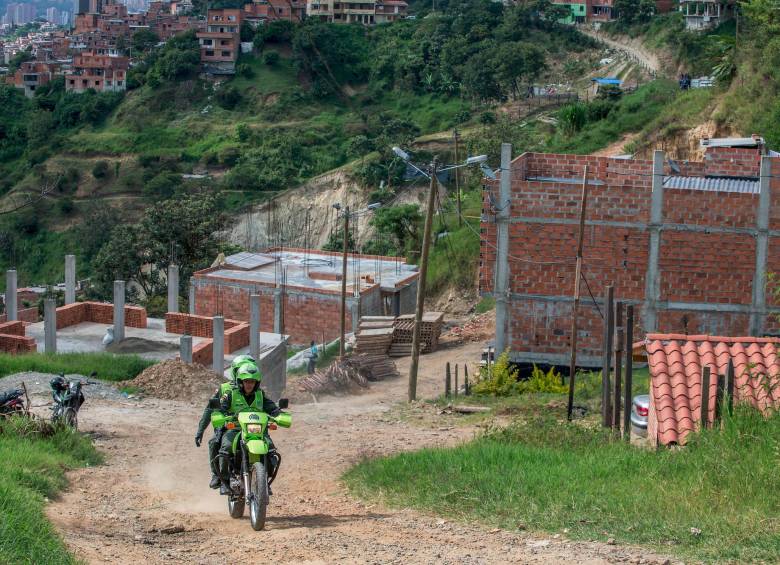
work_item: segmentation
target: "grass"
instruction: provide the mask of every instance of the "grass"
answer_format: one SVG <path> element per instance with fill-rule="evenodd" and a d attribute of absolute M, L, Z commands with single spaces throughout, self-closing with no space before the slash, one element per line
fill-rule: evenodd
<path fill-rule="evenodd" d="M 319 355 L 316 364 L 316 369 L 325 369 L 333 363 L 338 358 L 339 352 L 339 344 L 338 340 L 324 346 L 324 350 L 319 351 Z M 307 371 L 307 364 L 305 364 L 300 367 L 288 371 L 288 374 L 296 375 L 305 374 Z"/>
<path fill-rule="evenodd" d="M 64 473 L 69 469 L 98 464 L 102 460 L 89 440 L 79 434 L 63 428 L 52 430 L 47 426 L 40 428 L 23 419 L 6 420 L 2 419 L 0 423 L 0 561 L 7 563 L 25 563 L 70 564 L 76 562 L 67 551 L 61 538 L 47 520 L 44 513 L 45 499 L 53 497 L 68 484 Z"/>
<path fill-rule="evenodd" d="M 710 430 L 693 438 L 686 449 L 652 451 L 612 440 L 601 430 L 561 423 L 548 416 L 517 424 L 456 447 L 430 449 L 362 462 L 347 472 L 343 478 L 353 494 L 396 507 L 411 507 L 465 521 L 510 529 L 523 528 L 551 532 L 567 531 L 567 537 L 643 544 L 661 552 L 708 561 L 776 562 L 780 557 L 780 479 L 777 469 L 780 461 L 780 413 L 768 419 L 748 408 L 741 408 L 726 422 L 723 430 Z"/>
<path fill-rule="evenodd" d="M 95 371 L 96 378 L 109 381 L 119 381 L 132 379 L 145 369 L 155 363 L 135 355 L 114 355 L 106 353 L 68 353 L 56 354 L 33 353 L 21 355 L 0 354 L 0 378 L 15 373 L 31 371 L 47 373 L 60 373 L 88 375 Z"/>
<path fill-rule="evenodd" d="M 494 309 L 496 302 L 494 297 L 489 295 L 483 297 L 477 304 L 474 311 L 478 314 L 483 314 L 490 311 Z"/>

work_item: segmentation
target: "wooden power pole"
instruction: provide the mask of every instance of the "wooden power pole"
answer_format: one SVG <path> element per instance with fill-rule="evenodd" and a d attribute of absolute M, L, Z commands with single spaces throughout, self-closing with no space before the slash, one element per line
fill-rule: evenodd
<path fill-rule="evenodd" d="M 349 239 L 349 207 L 347 206 L 344 211 L 343 215 L 344 219 L 343 249 L 342 272 L 341 297 L 340 332 L 339 355 L 341 359 L 345 356 L 346 313 L 346 294 L 347 272 L 348 249 Z"/>
<path fill-rule="evenodd" d="M 570 342 L 571 348 L 570 353 L 569 384 L 567 414 L 568 421 L 572 419 L 573 404 L 575 384 L 576 362 L 578 334 L 578 321 L 580 298 L 580 283 L 583 253 L 583 244 L 587 199 L 588 187 L 587 189 L 588 167 L 589 166 L 585 165 L 583 175 L 582 192 L 581 196 L 579 226 L 576 261 L 573 310 L 572 315 L 572 328 Z"/>
<path fill-rule="evenodd" d="M 460 184 L 459 179 L 460 175 L 458 167 L 454 170 L 455 174 L 456 198 L 457 207 L 458 227 L 462 227 L 462 208 Z M 458 144 L 459 138 L 459 134 L 457 130 L 453 130 L 454 141 L 455 161 L 456 164 L 460 163 L 459 158 L 459 148 Z"/>
<path fill-rule="evenodd" d="M 429 251 L 436 194 L 438 189 L 437 174 L 438 165 L 437 158 L 434 157 L 430 173 L 430 185 L 427 206 L 419 271 L 415 318 L 412 346 L 412 356 L 409 375 L 408 390 L 408 402 L 416 400 L 416 394 L 420 345 L 421 324 L 423 315 Z"/>

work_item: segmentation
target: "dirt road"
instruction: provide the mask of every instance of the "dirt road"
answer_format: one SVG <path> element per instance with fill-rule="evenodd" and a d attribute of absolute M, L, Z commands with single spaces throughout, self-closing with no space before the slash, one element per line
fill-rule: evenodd
<path fill-rule="evenodd" d="M 358 396 L 322 399 L 317 403 L 290 406 L 294 419 L 293 428 L 273 433 L 284 458 L 271 503 L 266 531 L 253 532 L 247 519 L 233 520 L 227 514 L 225 500 L 208 488 L 207 447 L 196 448 L 192 440 L 201 409 L 190 403 L 146 399 L 138 401 L 104 397 L 90 398 L 80 414 L 80 428 L 92 434 L 107 458 L 105 465 L 70 473 L 71 487 L 59 500 L 49 505 L 47 513 L 75 555 L 89 563 L 238 563 L 272 559 L 280 563 L 504 563 L 508 562 L 541 563 L 665 562 L 643 551 L 598 543 L 568 541 L 563 538 L 499 531 L 446 521 L 407 510 L 398 511 L 366 505 L 349 497 L 339 482 L 340 473 L 362 457 L 425 446 L 449 444 L 473 437 L 474 428 L 444 428 L 413 426 L 400 421 L 395 405 L 406 396 L 406 379 L 375 384 L 370 392 Z M 472 360 L 481 346 L 474 344 L 422 357 L 420 395 L 430 397 L 439 392 L 442 362 Z M 160 531 L 172 526 L 183 526 L 185 532 L 166 534 Z"/>
<path fill-rule="evenodd" d="M 626 54 L 632 59 L 640 63 L 648 70 L 658 73 L 661 69 L 661 65 L 657 56 L 653 53 L 644 48 L 639 40 L 622 37 L 618 39 L 610 37 L 602 33 L 586 28 L 578 28 L 582 33 L 602 42 L 615 49 L 621 51 Z"/>

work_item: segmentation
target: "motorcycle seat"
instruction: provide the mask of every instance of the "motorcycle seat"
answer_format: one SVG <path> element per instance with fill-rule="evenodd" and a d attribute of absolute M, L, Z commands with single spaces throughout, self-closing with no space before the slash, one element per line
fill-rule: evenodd
<path fill-rule="evenodd" d="M 22 396 L 25 393 L 20 389 L 16 389 L 4 392 L 0 392 L 0 404 L 4 404 Z"/>

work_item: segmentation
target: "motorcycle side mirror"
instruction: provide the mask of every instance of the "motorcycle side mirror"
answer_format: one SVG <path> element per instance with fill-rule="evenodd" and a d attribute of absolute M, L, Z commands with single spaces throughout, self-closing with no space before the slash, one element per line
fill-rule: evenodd
<path fill-rule="evenodd" d="M 289 405 L 289 400 L 286 398 L 281 398 L 278 403 L 279 408 L 282 409 L 287 409 Z"/>
<path fill-rule="evenodd" d="M 221 405 L 220 400 L 215 398 L 211 398 L 209 401 L 208 405 L 210 409 L 220 409 Z"/>

